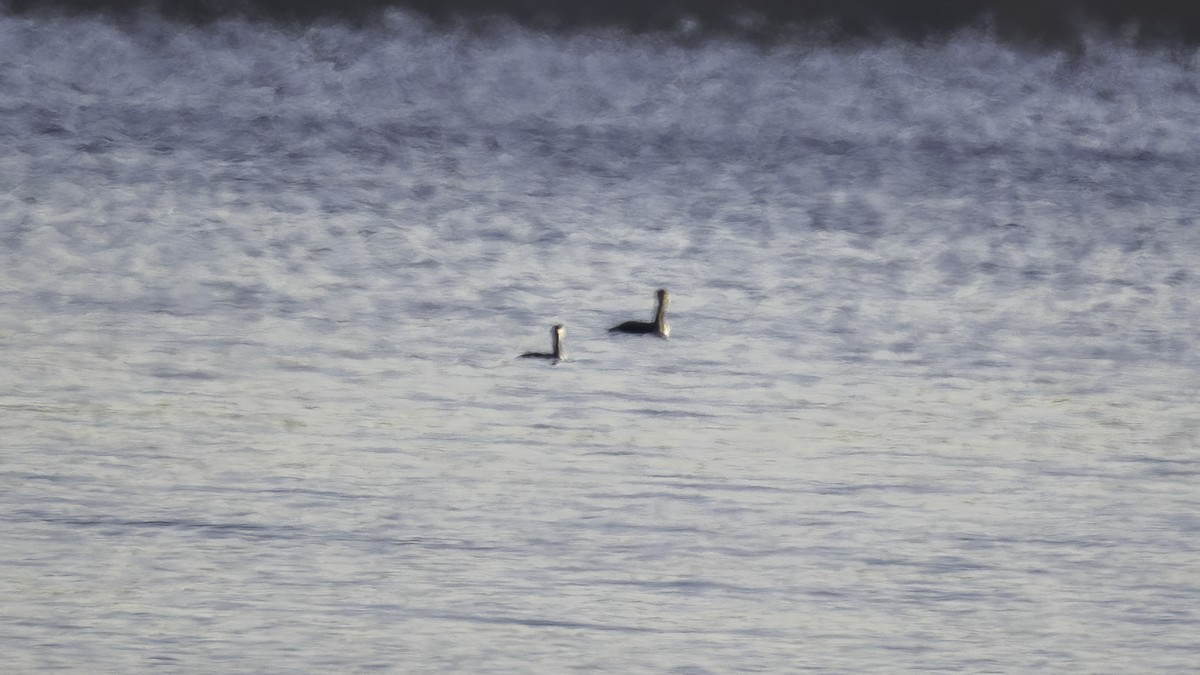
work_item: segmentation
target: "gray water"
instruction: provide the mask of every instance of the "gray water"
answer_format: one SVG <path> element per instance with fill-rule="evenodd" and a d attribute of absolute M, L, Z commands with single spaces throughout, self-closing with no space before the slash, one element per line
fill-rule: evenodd
<path fill-rule="evenodd" d="M 1029 51 L 967 33 L 945 43 L 761 46 L 717 41 L 692 47 L 611 32 L 558 37 L 510 27 L 483 35 L 436 29 L 398 13 L 376 28 L 283 28 L 232 20 L 191 28 L 146 18 L 122 28 L 100 19 L 0 18 L 0 155 L 0 647 L 6 672 L 735 672 L 1182 672 L 1200 663 L 1200 424 L 1197 420 L 1200 265 L 1200 58 L 1097 41 L 1082 54 Z M 651 316 L 656 288 L 671 289 L 671 338 L 608 335 L 607 326 Z M 548 347 L 551 324 L 566 324 L 568 359 L 558 365 L 515 357 Z"/>

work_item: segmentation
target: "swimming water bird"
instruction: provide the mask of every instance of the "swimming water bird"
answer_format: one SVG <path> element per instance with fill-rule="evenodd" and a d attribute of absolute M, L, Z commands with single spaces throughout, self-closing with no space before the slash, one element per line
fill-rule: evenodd
<path fill-rule="evenodd" d="M 618 332 L 638 334 L 655 334 L 664 338 L 669 337 L 670 328 L 665 319 L 665 314 L 670 298 L 668 291 L 660 288 L 657 292 L 657 306 L 653 322 L 627 321 L 609 329 L 609 332 Z"/>
<path fill-rule="evenodd" d="M 566 357 L 563 348 L 563 341 L 565 333 L 565 327 L 561 324 L 553 326 L 551 330 L 552 340 L 552 353 L 532 352 L 521 353 L 521 357 L 528 358 L 541 358 L 558 360 L 562 360 Z"/>

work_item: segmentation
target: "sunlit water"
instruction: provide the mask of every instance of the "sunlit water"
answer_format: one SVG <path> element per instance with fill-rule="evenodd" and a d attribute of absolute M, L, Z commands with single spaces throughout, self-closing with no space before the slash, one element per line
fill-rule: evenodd
<path fill-rule="evenodd" d="M 393 15 L 380 27 L 289 29 L 231 21 L 206 27 L 0 18 L 0 541 L 0 645 L 6 673 L 52 670 L 646 672 L 818 671 L 1177 672 L 1200 663 L 1200 365 L 1195 336 L 1200 326 L 1200 61 L 1099 43 L 1082 56 L 1020 50 L 970 35 L 946 44 L 762 47 L 722 42 L 690 47 L 614 34 L 555 37 L 507 28 L 474 38 Z M 650 319 L 657 287 L 671 288 L 671 339 L 608 335 L 605 328 L 628 319 Z M 565 323 L 568 360 L 557 365 L 515 357 L 548 347 L 551 324 Z"/>

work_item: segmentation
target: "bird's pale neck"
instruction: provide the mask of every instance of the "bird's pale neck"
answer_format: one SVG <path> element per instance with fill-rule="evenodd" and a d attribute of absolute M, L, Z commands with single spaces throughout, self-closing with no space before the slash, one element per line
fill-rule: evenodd
<path fill-rule="evenodd" d="M 659 295 L 655 318 L 655 325 L 657 332 L 665 337 L 669 334 L 669 326 L 666 321 L 665 315 L 669 301 L 669 296 L 664 293 Z"/>
<path fill-rule="evenodd" d="M 561 359 L 564 357 L 562 345 L 564 330 L 556 327 L 552 332 L 553 349 L 552 351 L 554 358 Z"/>

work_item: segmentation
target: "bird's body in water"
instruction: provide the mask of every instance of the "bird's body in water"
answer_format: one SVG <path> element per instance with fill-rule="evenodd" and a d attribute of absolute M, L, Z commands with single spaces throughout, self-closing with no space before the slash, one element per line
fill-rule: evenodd
<path fill-rule="evenodd" d="M 669 337 L 670 328 L 665 319 L 665 314 L 670 298 L 668 291 L 660 288 L 657 292 L 657 306 L 654 320 L 650 322 L 628 321 L 620 324 L 609 329 L 609 332 L 616 332 L 636 334 L 654 334 L 664 338 Z"/>
<path fill-rule="evenodd" d="M 524 358 L 538 358 L 551 359 L 556 361 L 565 359 L 565 353 L 563 349 L 563 341 L 565 334 L 565 328 L 561 323 L 552 327 L 551 331 L 552 339 L 552 353 L 534 352 L 527 352 L 519 355 Z"/>

